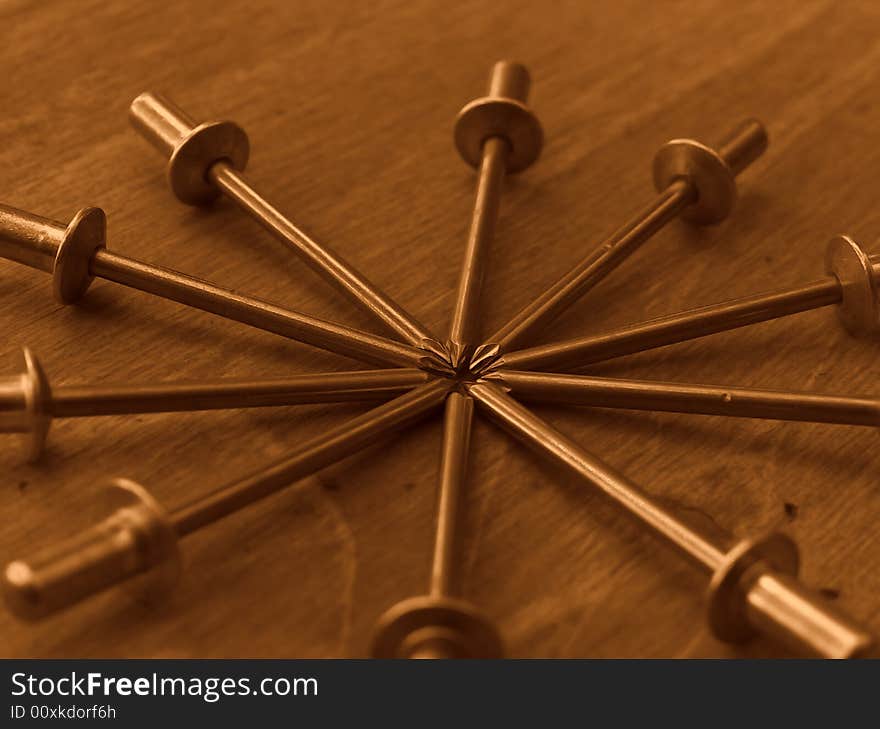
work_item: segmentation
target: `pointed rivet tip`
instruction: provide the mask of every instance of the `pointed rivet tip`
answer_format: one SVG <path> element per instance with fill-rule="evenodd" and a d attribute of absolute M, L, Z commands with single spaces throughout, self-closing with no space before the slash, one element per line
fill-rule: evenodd
<path fill-rule="evenodd" d="M 421 344 L 421 348 L 426 354 L 426 358 L 430 358 L 432 361 L 441 363 L 446 367 L 453 367 L 453 360 L 447 343 L 432 339 L 424 339 Z"/>
<path fill-rule="evenodd" d="M 489 345 L 483 345 L 476 350 L 471 360 L 470 369 L 472 374 L 478 376 L 483 376 L 487 369 L 499 366 L 502 361 L 498 344 L 491 344 Z"/>
<path fill-rule="evenodd" d="M 502 373 L 497 371 L 492 371 L 485 374 L 480 375 L 477 384 L 489 384 L 501 389 L 508 394 L 512 393 L 512 388 L 507 384 Z"/>
<path fill-rule="evenodd" d="M 447 349 L 443 342 L 432 338 L 423 338 L 420 343 L 420 348 L 437 355 L 443 357 L 447 354 Z"/>
<path fill-rule="evenodd" d="M 444 377 L 453 377 L 455 372 L 450 363 L 446 361 L 438 356 L 431 354 L 427 354 L 420 358 L 418 364 L 420 368 L 434 374 L 440 375 Z"/>
<path fill-rule="evenodd" d="M 447 346 L 450 355 L 452 368 L 458 374 L 463 374 L 469 371 L 469 367 L 472 357 L 473 349 L 472 345 L 450 341 Z"/>

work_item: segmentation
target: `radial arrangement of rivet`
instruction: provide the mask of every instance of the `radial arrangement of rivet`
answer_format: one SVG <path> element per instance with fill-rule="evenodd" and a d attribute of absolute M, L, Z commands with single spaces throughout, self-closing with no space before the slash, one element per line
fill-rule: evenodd
<path fill-rule="evenodd" d="M 0 380 L 0 431 L 23 436 L 28 458 L 39 458 L 52 418 L 378 400 L 374 409 L 293 448 L 285 458 L 191 500 L 161 506 L 143 485 L 117 478 L 106 487 L 107 517 L 75 537 L 8 564 L 2 578 L 6 605 L 20 619 L 39 620 L 123 582 L 142 599 L 159 600 L 180 578 L 180 540 L 434 413 L 444 413 L 434 550 L 426 593 L 393 605 L 377 620 L 372 655 L 389 658 L 487 658 L 503 656 L 503 638 L 491 618 L 461 595 L 457 578 L 459 509 L 467 482 L 471 427 L 475 413 L 483 415 L 539 455 L 569 469 L 587 486 L 599 490 L 707 576 L 706 625 L 719 640 L 738 643 L 760 633 L 804 655 L 856 658 L 875 650 L 873 634 L 798 581 L 799 553 L 793 541 L 782 533 L 739 536 L 694 527 L 584 448 L 533 414 L 521 401 L 875 426 L 880 425 L 880 399 L 594 376 L 576 373 L 586 365 L 824 306 L 837 305 L 842 324 L 856 336 L 880 331 L 880 261 L 843 235 L 829 242 L 825 278 L 568 341 L 537 345 L 534 336 L 676 217 L 700 225 L 721 223 L 734 209 L 738 175 L 765 152 L 768 138 L 760 122 L 748 119 L 714 147 L 689 139 L 674 139 L 658 149 L 652 169 L 657 195 L 536 300 L 489 337 L 480 331 L 480 295 L 506 175 L 524 171 L 538 159 L 544 141 L 541 126 L 527 102 L 531 78 L 523 65 L 499 61 L 492 70 L 488 94 L 466 105 L 457 118 L 453 139 L 460 154 L 478 173 L 473 213 L 450 328 L 436 336 L 331 249 L 309 237 L 250 186 L 243 173 L 250 155 L 247 134 L 232 121 L 197 123 L 166 98 L 144 93 L 131 103 L 130 122 L 167 160 L 168 181 L 175 196 L 186 204 L 203 205 L 222 195 L 246 212 L 385 328 L 382 336 L 326 321 L 108 251 L 103 210 L 85 207 L 67 225 L 0 205 L 0 257 L 51 273 L 56 300 L 69 305 L 84 295 L 95 277 L 105 279 L 383 368 L 299 375 L 269 380 L 52 387 L 35 355 L 25 348 L 23 371 Z"/>

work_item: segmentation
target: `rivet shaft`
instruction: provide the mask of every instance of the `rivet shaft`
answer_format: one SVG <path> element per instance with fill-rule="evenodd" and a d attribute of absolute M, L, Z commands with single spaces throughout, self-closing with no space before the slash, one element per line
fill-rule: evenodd
<path fill-rule="evenodd" d="M 54 386 L 47 407 L 50 415 L 57 418 L 90 417 L 94 416 L 246 408 L 323 403 L 390 399 L 427 382 L 429 375 L 419 369 L 396 368 L 387 370 L 372 370 L 296 375 L 286 378 L 255 380 L 223 380 L 205 383 L 162 383 L 147 385 L 109 386 Z M 0 393 L 0 409 L 5 401 Z"/>
<path fill-rule="evenodd" d="M 96 276 L 277 334 L 373 364 L 386 365 L 418 366 L 429 359 L 425 352 L 413 346 L 398 343 L 383 337 L 288 310 L 265 301 L 241 295 L 173 271 L 151 265 L 106 251 L 98 251 L 92 260 L 91 272 Z"/>
<path fill-rule="evenodd" d="M 143 528 L 121 528 L 120 523 L 142 515 L 138 509 L 120 509 L 95 526 L 65 542 L 45 548 L 31 559 L 13 561 L 5 569 L 4 592 L 9 607 L 20 617 L 27 619 L 41 618 L 155 567 L 163 555 L 144 551 L 150 540 L 136 538 L 147 528 L 172 534 L 174 541 L 205 527 L 314 473 L 366 447 L 380 438 L 414 423 L 442 403 L 451 385 L 450 380 L 436 379 L 296 447 L 290 455 L 248 477 L 231 482 L 168 513 L 157 507 L 151 510 L 152 521 Z"/>
<path fill-rule="evenodd" d="M 835 277 L 829 276 L 825 278 L 787 289 L 781 289 L 688 310 L 604 333 L 548 345 L 539 346 L 503 354 L 497 364 L 509 369 L 570 369 L 625 355 L 652 349 L 815 309 L 841 303 L 843 294 L 841 285 Z M 880 258 L 872 256 L 875 277 L 880 275 Z"/>
<path fill-rule="evenodd" d="M 654 200 L 638 212 L 608 238 L 594 251 L 531 303 L 526 306 L 487 340 L 501 354 L 524 343 L 531 335 L 545 327 L 602 280 L 642 246 L 648 240 L 698 199 L 697 188 L 688 178 L 677 178 L 658 194 Z M 766 136 L 760 124 L 750 120 L 738 126 L 720 143 L 718 155 L 735 176 L 763 152 L 766 146 Z"/>
<path fill-rule="evenodd" d="M 515 398 L 538 402 L 557 402 L 572 405 L 742 417 L 880 427 L 880 399 L 837 396 L 787 391 L 764 390 L 701 384 L 688 384 L 497 369 L 483 378 L 500 386 Z"/>
<path fill-rule="evenodd" d="M 467 386 L 468 391 L 490 417 L 520 438 L 525 445 L 561 461 L 572 470 L 584 477 L 663 537 L 694 564 L 712 571 L 721 563 L 729 544 L 719 544 L 715 539 L 679 522 L 666 509 L 649 498 L 622 476 L 613 472 L 597 459 L 584 451 L 575 443 L 535 416 L 493 383 L 483 381 Z"/>
<path fill-rule="evenodd" d="M 485 272 L 487 258 L 499 212 L 502 187 L 505 175 L 507 157 L 511 148 L 509 140 L 501 136 L 494 136 L 484 140 L 473 215 L 458 287 L 450 333 L 450 337 L 453 347 L 453 363 L 456 367 L 476 344 L 479 336 L 479 311 L 481 290 Z M 528 71 L 520 64 L 503 61 L 495 64 L 491 76 L 489 88 L 489 97 L 507 98 L 526 103 L 530 82 Z"/>
<path fill-rule="evenodd" d="M 91 274 L 126 286 L 293 339 L 373 364 L 410 366 L 445 366 L 436 357 L 419 348 L 292 311 L 258 299 L 247 297 L 169 269 L 157 267 L 99 248 L 86 263 Z M 4 206 L 0 218 L 0 256 L 45 271 L 53 271 L 57 254 L 67 229 L 62 224 L 41 218 Z"/>
<path fill-rule="evenodd" d="M 499 211 L 501 192 L 504 176 L 504 162 L 509 144 L 502 138 L 494 137 L 484 143 L 473 216 L 456 297 L 454 312 L 449 337 L 453 346 L 454 367 L 476 345 L 479 335 L 479 306 L 488 253 Z"/>
<path fill-rule="evenodd" d="M 207 180 L 273 235 L 300 256 L 309 266 L 357 304 L 410 344 L 418 347 L 433 337 L 424 327 L 385 294 L 378 289 L 338 254 L 327 247 L 317 242 L 295 225 L 248 183 L 242 172 L 236 169 L 226 159 L 214 160 L 205 172 Z M 171 101 L 159 95 L 146 93 L 136 98 L 129 109 L 132 125 L 160 152 L 168 159 L 197 125 L 195 121 Z"/>
<path fill-rule="evenodd" d="M 297 447 L 290 456 L 247 478 L 226 485 L 175 510 L 171 516 L 176 531 L 181 536 L 194 532 L 269 495 L 302 478 L 367 446 L 379 436 L 392 432 L 412 423 L 442 403 L 454 383 L 444 379 L 436 379 L 368 412 Z"/>
<path fill-rule="evenodd" d="M 494 421 L 534 450 L 560 463 L 602 492 L 698 567 L 714 575 L 730 567 L 730 554 L 735 552 L 737 539 L 721 532 L 714 534 L 704 533 L 680 519 L 608 465 L 590 454 L 514 400 L 494 383 L 482 382 L 467 386 L 469 392 Z M 807 590 L 800 582 L 757 560 L 746 570 L 730 595 L 738 610 L 744 612 L 751 627 L 808 654 L 829 657 L 850 657 L 862 654 L 872 646 L 874 639 L 868 631 Z"/>
<path fill-rule="evenodd" d="M 430 594 L 436 596 L 448 596 L 456 594 L 458 587 L 456 569 L 457 561 L 456 546 L 461 502 L 466 483 L 468 455 L 473 415 L 473 399 L 453 391 L 447 398 L 445 408 L 435 537 L 430 586 Z"/>

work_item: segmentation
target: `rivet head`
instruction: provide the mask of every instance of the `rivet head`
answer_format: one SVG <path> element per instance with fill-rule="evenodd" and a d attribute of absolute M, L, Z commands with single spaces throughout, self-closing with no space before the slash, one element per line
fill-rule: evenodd
<path fill-rule="evenodd" d="M 38 359 L 28 348 L 23 348 L 22 354 L 25 368 L 25 373 L 23 378 L 26 407 L 27 426 L 28 430 L 23 434 L 24 444 L 27 459 L 31 462 L 36 461 L 42 455 L 51 421 L 49 410 L 51 399 L 51 390 L 46 376 Z"/>
<path fill-rule="evenodd" d="M 53 293 L 56 300 L 63 304 L 72 304 L 79 300 L 86 292 L 93 280 L 90 270 L 91 260 L 96 251 L 106 246 L 106 217 L 104 211 L 99 208 L 90 207 L 77 212 L 67 227 L 65 234 L 56 254 L 53 271 Z"/>
<path fill-rule="evenodd" d="M 478 169 L 482 159 L 482 148 L 485 141 L 492 137 L 503 137 L 511 147 L 506 162 L 506 171 L 512 173 L 524 170 L 538 159 L 543 145 L 543 131 L 535 115 L 526 105 L 513 99 L 494 97 L 485 97 L 473 101 L 465 106 L 458 115 L 454 130 L 454 141 L 459 154 L 469 164 Z"/>
<path fill-rule="evenodd" d="M 503 656 L 503 645 L 500 635 L 491 620 L 469 602 L 455 598 L 440 596 L 419 596 L 399 602 L 383 614 L 377 624 L 371 652 L 374 658 L 406 658 L 434 653 L 439 656 L 461 658 L 499 658 Z"/>
<path fill-rule="evenodd" d="M 722 221 L 730 214 L 736 199 L 735 175 L 718 153 L 706 146 L 691 139 L 675 139 L 666 143 L 658 150 L 653 163 L 653 176 L 655 187 L 658 191 L 663 191 L 678 179 L 686 179 L 696 191 L 697 200 L 681 213 L 681 217 L 690 222 L 701 224 L 714 224 Z"/>
<path fill-rule="evenodd" d="M 213 201 L 220 193 L 208 178 L 209 169 L 214 163 L 225 159 L 235 170 L 245 170 L 249 157 L 249 140 L 243 129 L 233 122 L 222 121 L 201 124 L 192 129 L 176 146 L 170 158 L 167 169 L 168 179 L 173 192 L 180 201 L 192 205 L 202 205 Z"/>
<path fill-rule="evenodd" d="M 101 508 L 111 513 L 124 514 L 131 532 L 135 537 L 135 549 L 137 553 L 133 558 L 147 569 L 142 573 L 124 583 L 126 590 L 136 601 L 147 604 L 154 604 L 167 596 L 178 582 L 181 569 L 177 535 L 166 511 L 142 485 L 128 479 L 117 478 L 110 481 L 103 491 Z"/>
<path fill-rule="evenodd" d="M 24 370 L 15 375 L 0 379 L 0 433 L 14 433 L 29 463 L 38 460 L 43 451 L 45 442 L 51 421 L 50 411 L 51 393 L 47 379 L 37 358 L 28 348 L 23 348 L 21 355 L 21 365 Z"/>
<path fill-rule="evenodd" d="M 869 257 L 853 239 L 842 235 L 834 238 L 829 242 L 826 252 L 826 271 L 837 278 L 840 284 L 842 296 L 838 311 L 839 318 L 846 329 L 852 334 L 861 336 L 874 334 L 880 331 L 880 295 Z"/>
<path fill-rule="evenodd" d="M 764 561 L 772 570 L 789 575 L 796 575 L 799 568 L 799 556 L 797 547 L 791 538 L 781 533 L 777 532 L 762 537 L 742 540 L 728 552 L 722 565 L 717 568 L 711 580 L 707 593 L 707 620 L 713 635 L 720 640 L 731 643 L 743 642 L 753 636 L 756 632 L 748 621 L 746 614 L 745 596 L 740 582 L 747 570 L 759 561 Z"/>

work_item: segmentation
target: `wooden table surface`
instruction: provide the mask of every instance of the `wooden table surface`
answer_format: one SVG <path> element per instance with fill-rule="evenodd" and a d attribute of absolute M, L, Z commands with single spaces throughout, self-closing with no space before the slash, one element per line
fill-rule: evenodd
<path fill-rule="evenodd" d="M 671 137 L 692 136 L 712 142 L 743 116 L 763 119 L 772 140 L 767 155 L 742 176 L 739 206 L 723 225 L 700 229 L 673 222 L 543 335 L 552 341 L 822 276 L 825 242 L 842 231 L 871 247 L 880 229 L 876 176 L 880 165 L 880 5 L 827 0 L 571 3 L 321 2 L 5 2 L 0 17 L 10 41 L 0 47 L 7 79 L 0 125 L 1 202 L 66 221 L 80 206 L 101 205 L 109 216 L 110 248 L 321 317 L 365 328 L 373 324 L 228 202 L 196 210 L 175 202 L 166 186 L 161 158 L 128 127 L 127 105 L 142 90 L 163 91 L 198 118 L 234 118 L 251 136 L 250 180 L 319 240 L 328 242 L 434 331 L 447 331 L 470 214 L 475 176 L 452 148 L 451 123 L 462 104 L 483 93 L 492 62 L 511 57 L 527 63 L 534 78 L 532 100 L 547 133 L 543 157 L 506 186 L 485 292 L 485 330 L 495 330 L 653 196 L 649 167 L 656 148 Z M 440 434 L 438 416 L 183 541 L 185 572 L 176 592 L 159 608 L 134 605 L 116 588 L 42 624 L 24 625 L 0 611 L 0 655 L 37 657 L 310 657 L 366 655 L 374 621 L 389 605 L 427 588 Z M 702 625 L 704 578 L 577 480 L 532 456 L 489 423 L 477 423 L 463 539 L 465 593 L 499 622 L 511 656 L 782 656 L 765 640 L 735 649 L 713 640 Z M 781 527 L 801 544 L 804 580 L 880 632 L 880 446 L 869 428 L 540 406 L 539 413 L 668 504 L 743 534 Z M 89 525 L 106 477 L 138 479 L 169 507 L 279 458 L 298 442 L 367 408 L 343 405 L 57 421 L 43 462 L 25 466 L 11 436 L 0 451 L 0 560 L 5 562 Z M 56 305 L 45 273 L 0 263 L 0 363 L 12 375 L 24 344 L 39 354 L 53 383 L 77 384 L 273 376 L 352 368 L 351 361 L 106 282 L 97 282 L 80 306 Z M 880 396 L 875 374 L 880 344 L 845 335 L 832 310 L 825 309 L 595 366 L 592 371 L 647 378 Z"/>

